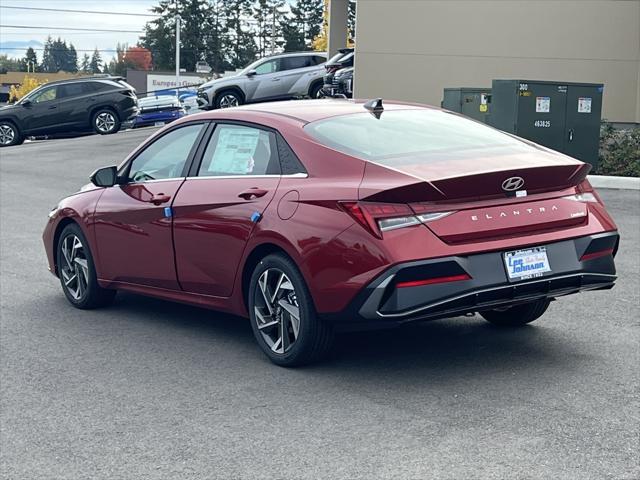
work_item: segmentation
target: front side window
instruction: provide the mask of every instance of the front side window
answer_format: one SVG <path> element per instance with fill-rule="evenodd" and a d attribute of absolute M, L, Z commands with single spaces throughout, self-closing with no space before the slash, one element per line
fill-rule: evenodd
<path fill-rule="evenodd" d="M 256 73 L 259 75 L 273 73 L 278 71 L 279 60 L 274 59 L 263 63 L 255 68 Z"/>
<path fill-rule="evenodd" d="M 143 150 L 132 162 L 129 171 L 129 179 L 134 182 L 141 182 L 182 177 L 184 168 L 198 136 L 204 126 L 202 123 L 179 128 L 164 135 Z"/>
<path fill-rule="evenodd" d="M 40 103 L 55 100 L 57 95 L 57 87 L 52 87 L 46 88 L 35 94 L 30 100 L 34 103 Z"/>
<path fill-rule="evenodd" d="M 217 125 L 204 153 L 198 176 L 226 176 L 279 174 L 279 166 L 276 151 L 275 137 L 273 133 L 255 128 L 237 125 Z"/>

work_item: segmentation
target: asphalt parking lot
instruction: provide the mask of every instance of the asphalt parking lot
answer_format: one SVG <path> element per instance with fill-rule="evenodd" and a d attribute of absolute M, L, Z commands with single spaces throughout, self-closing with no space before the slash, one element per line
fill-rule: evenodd
<path fill-rule="evenodd" d="M 272 365 L 256 347 L 248 321 L 208 311 L 122 293 L 110 309 L 80 312 L 67 304 L 57 280 L 48 273 L 40 235 L 48 213 L 61 197 L 75 191 L 95 168 L 117 163 L 153 130 L 146 129 L 110 135 L 35 142 L 0 150 L 1 321 L 0 325 L 1 401 L 0 447 L 2 479 L 284 478 L 591 479 L 640 479 L 640 323 L 638 319 L 640 252 L 640 192 L 606 190 L 600 192 L 621 230 L 622 240 L 618 256 L 619 282 L 613 291 L 585 293 L 556 301 L 542 319 L 515 332 L 496 329 L 478 317 L 435 321 L 386 332 L 343 335 L 327 363 L 291 371 Z"/>

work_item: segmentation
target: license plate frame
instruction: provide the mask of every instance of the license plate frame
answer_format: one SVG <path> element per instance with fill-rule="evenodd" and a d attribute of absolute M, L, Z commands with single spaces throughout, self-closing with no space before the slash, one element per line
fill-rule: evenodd
<path fill-rule="evenodd" d="M 539 278 L 552 273 L 551 265 L 547 253 L 547 247 L 543 246 L 537 246 L 528 248 L 503 252 L 503 262 L 509 282 L 515 282 Z"/>

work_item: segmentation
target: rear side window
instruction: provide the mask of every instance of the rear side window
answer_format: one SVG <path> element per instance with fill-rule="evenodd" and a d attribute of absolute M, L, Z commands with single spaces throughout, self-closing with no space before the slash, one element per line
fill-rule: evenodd
<path fill-rule="evenodd" d="M 446 162 L 453 153 L 454 158 L 469 157 L 490 157 L 494 155 L 522 153 L 534 151 L 533 147 L 502 132 L 454 114 L 438 110 L 423 109 L 419 110 L 399 110 L 383 112 L 379 119 L 367 112 L 334 117 L 310 123 L 304 127 L 305 131 L 324 145 L 347 154 L 389 166 L 413 165 L 440 161 Z"/>
<path fill-rule="evenodd" d="M 97 92 L 101 92 L 113 90 L 116 88 L 118 88 L 117 84 L 112 84 L 114 83 L 108 82 L 95 81 L 89 83 L 91 89 Z"/>
<path fill-rule="evenodd" d="M 239 125 L 228 125 L 220 124 L 216 128 L 205 150 L 199 171 L 198 176 L 226 176 L 279 174 L 280 170 L 277 155 L 275 135 L 265 130 Z"/>
<path fill-rule="evenodd" d="M 70 97 L 83 95 L 91 92 L 90 84 L 84 83 L 72 83 L 70 84 L 64 84 L 59 87 L 58 98 Z"/>
<path fill-rule="evenodd" d="M 312 62 L 312 56 L 306 55 L 305 56 L 301 56 L 285 57 L 280 60 L 283 62 L 283 70 L 289 70 L 309 67 L 315 65 Z"/>

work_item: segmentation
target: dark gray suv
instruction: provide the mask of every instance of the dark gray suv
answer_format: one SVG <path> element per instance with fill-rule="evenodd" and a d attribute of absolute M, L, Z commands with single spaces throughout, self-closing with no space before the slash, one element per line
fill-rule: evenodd
<path fill-rule="evenodd" d="M 298 53 L 285 53 L 263 58 L 249 65 L 235 75 L 212 80 L 199 87 L 198 92 L 198 102 L 201 108 L 207 109 L 218 108 L 226 108 L 248 103 L 287 99 L 302 96 L 318 97 L 323 85 L 323 77 L 325 70 L 323 65 L 326 60 L 326 54 L 318 52 L 302 52 Z"/>

